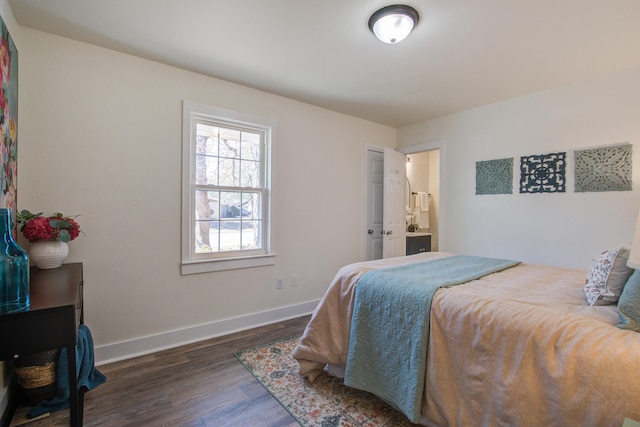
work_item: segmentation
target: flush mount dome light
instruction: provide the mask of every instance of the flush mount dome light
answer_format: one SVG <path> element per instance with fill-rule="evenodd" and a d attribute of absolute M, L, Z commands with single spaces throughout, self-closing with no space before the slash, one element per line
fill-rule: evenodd
<path fill-rule="evenodd" d="M 407 5 L 390 5 L 376 11 L 370 18 L 368 24 L 370 30 L 375 34 L 377 38 L 386 43 L 393 44 L 401 41 L 406 38 L 417 24 L 419 20 L 419 15 L 416 9 Z"/>

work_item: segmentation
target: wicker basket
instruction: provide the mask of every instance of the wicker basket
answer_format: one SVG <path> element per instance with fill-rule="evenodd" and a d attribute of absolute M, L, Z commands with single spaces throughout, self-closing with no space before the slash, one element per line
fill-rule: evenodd
<path fill-rule="evenodd" d="M 27 355 L 21 355 L 14 359 L 14 369 L 18 378 L 18 384 L 22 402 L 28 405 L 34 405 L 43 400 L 50 400 L 55 396 L 56 390 L 56 370 L 59 350 L 53 350 L 49 351 Z"/>

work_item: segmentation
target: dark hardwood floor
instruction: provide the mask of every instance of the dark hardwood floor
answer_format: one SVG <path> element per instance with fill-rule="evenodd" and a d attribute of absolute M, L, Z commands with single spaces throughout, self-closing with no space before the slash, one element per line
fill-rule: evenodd
<path fill-rule="evenodd" d="M 238 351 L 301 333 L 310 318 L 306 316 L 139 357 L 97 367 L 107 378 L 107 382 L 85 394 L 84 415 L 84 426 L 247 426 L 276 427 L 299 426 L 288 413 L 253 377 L 233 355 Z M 69 419 L 68 410 L 54 412 L 43 418 L 30 421 L 26 426 L 54 426 L 68 425 Z M 29 408 L 19 408 L 13 426 Z"/>

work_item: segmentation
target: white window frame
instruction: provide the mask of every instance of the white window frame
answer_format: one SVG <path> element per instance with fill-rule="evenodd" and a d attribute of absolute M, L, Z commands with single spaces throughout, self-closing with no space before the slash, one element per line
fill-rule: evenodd
<path fill-rule="evenodd" d="M 183 147 L 182 166 L 183 171 L 182 182 L 182 230 L 181 275 L 272 265 L 275 264 L 275 252 L 271 241 L 272 229 L 272 220 L 271 209 L 272 201 L 271 178 L 271 142 L 275 125 L 269 120 L 242 113 L 187 101 L 183 101 L 182 143 Z M 263 248 L 256 254 L 253 250 L 250 254 L 238 252 L 231 253 L 227 257 L 218 252 L 207 254 L 196 254 L 194 250 L 195 228 L 195 193 L 196 189 L 195 176 L 196 159 L 195 142 L 196 124 L 198 120 L 211 120 L 222 124 L 260 129 L 265 134 L 264 155 L 262 160 L 265 171 L 265 194 L 263 202 L 263 223 L 262 227 L 263 237 Z"/>

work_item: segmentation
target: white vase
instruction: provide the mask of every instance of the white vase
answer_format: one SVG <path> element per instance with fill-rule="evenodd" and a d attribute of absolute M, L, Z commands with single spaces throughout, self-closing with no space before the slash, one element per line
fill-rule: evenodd
<path fill-rule="evenodd" d="M 52 269 L 60 267 L 68 255 L 69 250 L 66 242 L 58 241 L 37 241 L 32 243 L 29 252 L 30 257 L 38 268 L 43 269 Z"/>

